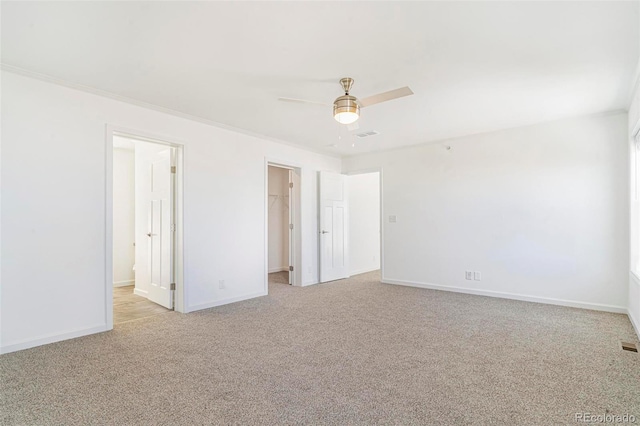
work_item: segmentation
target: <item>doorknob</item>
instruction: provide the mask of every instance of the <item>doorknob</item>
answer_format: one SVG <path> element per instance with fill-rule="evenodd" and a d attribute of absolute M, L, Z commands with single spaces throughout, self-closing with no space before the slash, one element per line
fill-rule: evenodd
<path fill-rule="evenodd" d="M 330 232 L 328 231 L 322 230 L 321 233 L 323 234 L 327 234 Z"/>
<path fill-rule="evenodd" d="M 149 237 L 155 236 L 158 234 L 149 233 L 145 234 Z"/>

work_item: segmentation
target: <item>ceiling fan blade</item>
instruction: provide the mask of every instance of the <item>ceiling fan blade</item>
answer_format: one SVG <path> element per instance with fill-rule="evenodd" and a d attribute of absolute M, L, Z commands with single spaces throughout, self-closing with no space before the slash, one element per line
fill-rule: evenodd
<path fill-rule="evenodd" d="M 410 88 L 406 86 L 401 88 L 385 92 L 364 98 L 359 100 L 360 105 L 362 108 L 366 107 L 383 102 L 407 96 L 415 94 Z"/>
<path fill-rule="evenodd" d="M 280 101 L 296 103 L 303 103 L 317 105 L 326 106 L 330 106 L 329 104 L 321 102 L 299 99 L 295 98 L 279 97 L 278 100 Z"/>

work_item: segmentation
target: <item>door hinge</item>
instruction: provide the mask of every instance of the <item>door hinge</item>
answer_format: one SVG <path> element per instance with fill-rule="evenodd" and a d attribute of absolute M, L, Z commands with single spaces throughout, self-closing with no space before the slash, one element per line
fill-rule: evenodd
<path fill-rule="evenodd" d="M 289 271 L 292 271 L 290 272 L 294 271 L 294 267 L 293 266 L 289 266 Z"/>
<path fill-rule="evenodd" d="M 176 166 L 171 166 L 171 173 L 174 174 L 176 173 Z"/>
<path fill-rule="evenodd" d="M 290 224 L 289 227 L 290 230 L 293 230 L 294 229 L 294 225 L 292 224 Z"/>
<path fill-rule="evenodd" d="M 176 290 L 176 285 L 175 283 L 171 283 L 170 286 L 170 290 Z"/>
<path fill-rule="evenodd" d="M 289 188 L 293 188 L 293 182 L 290 182 L 289 184 Z"/>
<path fill-rule="evenodd" d="M 170 230 L 171 232 L 175 232 L 176 230 L 176 224 L 171 224 L 170 226 Z"/>

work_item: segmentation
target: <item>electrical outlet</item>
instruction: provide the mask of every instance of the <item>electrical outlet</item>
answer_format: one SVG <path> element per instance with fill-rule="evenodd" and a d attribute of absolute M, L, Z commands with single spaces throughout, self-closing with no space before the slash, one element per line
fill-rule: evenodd
<path fill-rule="evenodd" d="M 477 271 L 475 271 L 474 274 L 474 280 L 477 281 L 481 281 L 481 272 Z"/>
<path fill-rule="evenodd" d="M 472 271 L 465 271 L 465 279 L 467 280 L 471 280 L 473 279 L 473 275 Z"/>
<path fill-rule="evenodd" d="M 226 287 L 225 280 L 219 280 L 219 289 L 225 289 Z"/>
<path fill-rule="evenodd" d="M 397 221 L 397 216 L 395 215 L 390 215 L 389 218 L 389 222 L 392 223 L 396 223 Z"/>

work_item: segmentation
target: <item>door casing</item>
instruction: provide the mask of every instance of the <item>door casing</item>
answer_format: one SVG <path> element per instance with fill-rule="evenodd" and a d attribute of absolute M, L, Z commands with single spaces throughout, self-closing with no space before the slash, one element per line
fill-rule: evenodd
<path fill-rule="evenodd" d="M 185 172 L 184 168 L 186 152 L 184 143 L 162 136 L 108 124 L 105 127 L 105 148 L 106 152 L 105 177 L 105 281 L 104 285 L 105 291 L 105 318 L 107 330 L 113 329 L 113 199 L 113 139 L 114 135 L 136 140 L 170 146 L 176 148 L 176 181 L 175 188 L 176 204 L 175 221 L 176 225 L 175 246 L 174 250 L 175 260 L 174 264 L 176 288 L 174 309 L 179 312 L 186 313 L 188 292 L 184 280 L 184 192 Z"/>
<path fill-rule="evenodd" d="M 302 167 L 298 164 L 287 161 L 270 158 L 265 158 L 264 168 L 265 178 L 264 211 L 265 233 L 265 244 L 264 248 L 265 260 L 265 269 L 264 292 L 268 294 L 268 224 L 268 172 L 269 166 L 279 167 L 293 171 L 299 176 L 299 185 L 295 186 L 292 191 L 294 196 L 290 198 L 289 207 L 294 219 L 292 235 L 289 245 L 293 260 L 289 265 L 294 267 L 293 274 L 290 274 L 290 284 L 294 286 L 302 286 L 302 246 L 301 229 L 302 225 L 301 214 L 301 187 L 303 183 Z"/>

